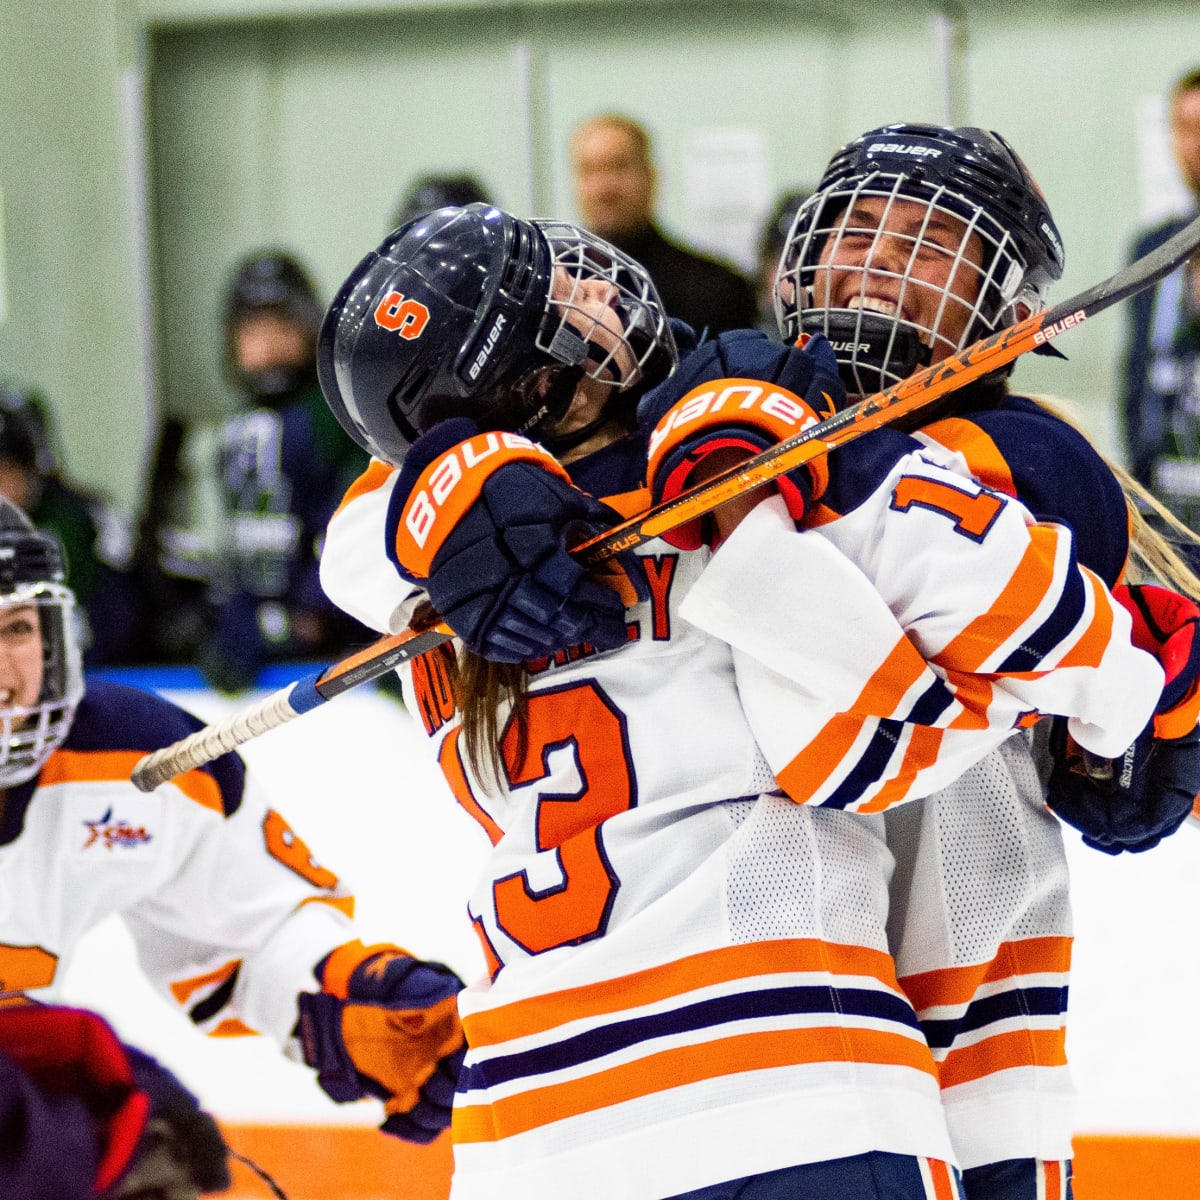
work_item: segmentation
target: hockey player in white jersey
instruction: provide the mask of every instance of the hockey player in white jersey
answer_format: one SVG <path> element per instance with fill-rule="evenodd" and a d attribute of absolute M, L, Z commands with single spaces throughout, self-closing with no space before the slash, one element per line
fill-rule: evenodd
<path fill-rule="evenodd" d="M 138 758 L 201 727 L 196 718 L 153 694 L 94 680 L 85 691 L 75 633 L 73 594 L 64 586 L 61 547 L 6 500 L 0 505 L 0 989 L 49 1001 L 81 936 L 107 916 L 120 915 L 134 938 L 140 966 L 158 991 L 205 1033 L 262 1033 L 314 1069 L 323 1088 L 339 1102 L 373 1095 L 386 1105 L 385 1130 L 412 1141 L 429 1142 L 446 1126 L 463 1041 L 454 1001 L 462 982 L 442 964 L 422 962 L 393 945 L 364 946 L 354 935 L 352 894 L 334 872 L 317 861 L 233 754 L 143 795 L 128 780 Z"/>
<path fill-rule="evenodd" d="M 459 802 L 480 821 L 495 854 L 469 905 L 492 975 L 460 998 L 469 1047 L 453 1124 L 458 1197 L 729 1197 L 953 1195 L 935 1078 L 923 1078 L 926 1049 L 891 983 L 884 922 L 889 861 L 877 819 L 792 802 L 776 791 L 740 706 L 730 645 L 686 619 L 689 601 L 716 560 L 705 546 L 677 550 L 655 541 L 626 556 L 607 585 L 584 574 L 565 545 L 616 516 L 645 506 L 643 442 L 630 432 L 632 400 L 670 366 L 670 340 L 647 277 L 633 262 L 578 229 L 474 206 L 438 212 L 396 232 L 352 271 L 327 316 L 318 348 L 323 390 L 345 427 L 377 459 L 331 521 L 322 567 L 324 586 L 346 610 L 382 631 L 403 629 L 427 595 L 466 648 L 435 651 L 406 670 L 405 689 Z M 990 678 L 984 704 L 971 671 L 940 681 L 923 662 L 907 688 L 936 697 L 950 724 L 973 726 L 980 740 L 952 738 L 960 765 L 1002 740 L 1029 707 L 1087 716 L 1076 732 L 1097 751 L 1126 743 L 1154 706 L 1163 672 L 1128 642 L 1129 619 L 1103 592 L 1068 621 L 1075 577 L 1067 530 L 1059 533 L 1062 570 L 1041 581 L 1041 613 L 1067 646 L 1087 631 L 1098 644 L 1086 670 Z M 996 530 L 962 566 L 929 557 L 973 580 L 986 607 L 1032 542 L 1032 522 L 1017 503 L 988 500 Z M 797 424 L 842 393 L 832 358 L 817 346 L 785 354 L 772 410 Z M 961 496 L 979 492 L 950 456 L 904 447 L 914 473 Z M 828 598 L 842 609 L 897 621 L 863 573 Z M 827 487 L 834 467 L 790 482 L 788 523 Z M 917 737 L 905 762 L 937 779 L 937 740 Z M 933 577 L 913 584 L 932 618 L 952 623 Z M 935 522 L 921 526 L 935 549 L 955 535 Z M 710 604 L 743 585 L 708 587 Z"/>
<path fill-rule="evenodd" d="M 819 642 L 810 614 L 829 604 L 801 574 L 787 583 L 795 610 L 756 611 L 751 588 L 738 614 L 705 622 L 740 644 L 739 681 L 767 756 L 792 796 L 869 810 L 888 807 L 889 843 L 898 858 L 889 928 L 900 975 L 938 1060 L 948 1120 L 970 1200 L 1029 1200 L 1070 1194 L 1071 1092 L 1063 1054 L 1071 919 L 1061 842 L 1026 735 L 1013 737 L 950 787 L 918 805 L 891 808 L 899 796 L 927 791 L 910 753 L 922 738 L 960 737 L 938 699 L 919 717 L 904 687 L 885 618 L 874 650 L 858 626 L 854 656 L 877 655 L 893 686 L 848 696 L 850 711 L 792 721 L 779 699 L 781 620 Z M 983 130 L 899 125 L 870 131 L 840 150 L 791 230 L 776 286 L 785 341 L 828 335 L 853 398 L 881 389 L 1044 306 L 1045 289 L 1061 274 L 1062 246 L 1048 209 L 1025 167 L 1002 139 Z M 1115 588 L 1125 569 L 1129 523 L 1122 488 L 1081 434 L 1027 400 L 1006 395 L 1006 372 L 951 397 L 912 443 L 951 448 L 985 487 L 953 495 L 905 473 L 884 488 L 898 514 L 918 505 L 956 526 L 969 572 L 968 540 L 995 536 L 982 510 L 1000 493 L 1018 498 L 1044 521 L 1067 522 L 1102 624 L 1104 583 Z M 1102 788 L 1069 769 L 1057 737 L 1049 802 L 1107 851 L 1147 848 L 1186 819 L 1200 778 L 1196 738 L 1195 603 L 1159 589 L 1117 588 L 1116 597 L 1133 612 L 1138 643 L 1171 666 L 1155 717 L 1130 746 L 1133 783 Z M 975 701 L 992 704 L 987 674 L 996 669 L 1040 673 L 1085 665 L 1088 634 L 1047 641 L 1036 578 L 1055 558 L 1024 561 L 967 632 L 949 636 L 923 613 L 904 628 L 937 673 L 950 680 L 965 666 L 982 673 Z M 708 453 L 770 444 L 769 427 L 746 431 L 726 414 L 679 433 L 682 413 L 696 410 L 697 386 L 727 375 L 770 379 L 783 355 L 735 336 L 713 346 L 645 404 L 659 426 L 656 498 L 665 497 L 696 479 L 692 472 Z M 884 546 L 863 553 L 862 531 L 876 528 L 858 473 L 836 475 L 804 522 L 862 567 L 899 616 L 918 593 L 907 580 L 931 563 L 918 521 L 894 520 Z M 732 539 L 717 560 L 731 577 L 768 569 L 782 584 L 786 537 L 778 529 L 742 550 L 746 536 Z M 799 708 L 819 714 L 810 679 L 821 677 L 823 649 L 804 662 L 793 655 L 790 670 L 802 681 Z M 1048 529 L 1033 531 L 1046 551 L 1057 539 Z M 858 456 L 892 460 L 875 445 Z M 1074 606 L 1080 617 L 1089 604 L 1081 590 Z"/>

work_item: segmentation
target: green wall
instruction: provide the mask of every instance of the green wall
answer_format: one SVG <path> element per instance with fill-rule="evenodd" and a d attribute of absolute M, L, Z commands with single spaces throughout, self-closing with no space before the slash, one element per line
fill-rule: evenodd
<path fill-rule="evenodd" d="M 149 415 L 144 305 L 137 224 L 139 89 L 136 55 L 115 3 L 78 0 L 39 0 L 34 4 L 5 3 L 0 48 L 0 180 L 3 200 L 6 319 L 0 323 L 0 377 L 43 389 L 58 416 L 67 469 L 129 505 L 138 494 Z"/>
<path fill-rule="evenodd" d="M 574 216 L 566 158 L 567 133 L 578 119 L 600 108 L 620 107 L 643 119 L 657 135 L 665 225 L 686 234 L 681 178 L 685 137 L 699 128 L 754 128 L 765 136 L 774 188 L 809 182 L 836 145 L 867 127 L 893 119 L 944 119 L 944 63 L 929 6 L 911 2 L 848 5 L 796 0 L 684 3 L 667 0 L 423 0 L 42 0 L 37 5 L 8 2 L 0 48 L 0 186 L 3 190 L 8 316 L 0 325 L 0 374 L 42 384 L 56 404 L 70 471 L 134 507 L 155 411 L 212 420 L 233 405 L 218 368 L 221 291 L 230 266 L 242 252 L 268 244 L 289 247 L 309 262 L 326 296 L 382 233 L 410 176 L 431 169 L 474 169 L 503 203 L 519 211 Z M 1134 106 L 1200 57 L 1200 10 L 1183 4 L 1033 3 L 960 3 L 961 57 L 956 62 L 956 119 L 998 128 L 1018 146 L 1045 188 L 1068 244 L 1068 271 L 1059 295 L 1079 290 L 1118 267 L 1138 217 Z M 1062 341 L 1069 363 L 1030 360 L 1019 367 L 1017 383 L 1070 396 L 1105 444 L 1113 443 L 1113 380 L 1122 316 L 1110 312 Z M 147 128 L 144 173 L 138 123 Z M 149 225 L 141 224 L 143 176 Z"/>

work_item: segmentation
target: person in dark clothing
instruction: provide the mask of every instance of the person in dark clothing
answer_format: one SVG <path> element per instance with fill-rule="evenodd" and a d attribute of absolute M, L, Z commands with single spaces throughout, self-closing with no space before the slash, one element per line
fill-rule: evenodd
<path fill-rule="evenodd" d="M 590 118 L 576 129 L 571 140 L 571 161 L 582 225 L 636 259 L 646 268 L 654 282 L 668 314 L 687 323 L 701 335 L 754 326 L 758 318 L 756 302 L 751 284 L 730 266 L 681 246 L 665 237 L 653 219 L 656 182 L 649 135 L 639 123 L 621 114 L 604 114 Z"/>
<path fill-rule="evenodd" d="M 86 667 L 128 664 L 143 658 L 139 632 L 145 609 L 145 591 L 133 566 L 133 538 L 131 522 L 104 498 L 63 476 L 49 407 L 40 393 L 20 384 L 0 385 L 0 494 L 28 512 L 40 527 L 53 532 L 64 545 L 69 581 L 79 603 L 80 639 Z"/>
<path fill-rule="evenodd" d="M 481 182 L 473 175 L 465 172 L 454 174 L 425 174 L 414 179 L 403 194 L 391 218 L 390 228 L 395 229 L 429 212 L 449 205 L 462 206 L 477 202 L 492 204 L 493 200 Z"/>
<path fill-rule="evenodd" d="M 1191 529 L 1200 533 L 1200 261 L 1194 259 L 1152 288 L 1140 292 L 1130 300 L 1128 338 L 1123 360 L 1122 399 L 1129 467 L 1137 480 L 1145 486 Z M 1130 259 L 1142 258 L 1175 234 L 1195 215 L 1195 202 L 1200 199 L 1200 69 L 1195 69 L 1178 79 L 1171 92 L 1171 126 L 1174 155 L 1184 180 L 1193 197 L 1193 212 L 1172 218 L 1136 236 Z"/>
<path fill-rule="evenodd" d="M 210 684 L 233 693 L 250 687 L 267 661 L 333 657 L 370 636 L 325 599 L 318 580 L 318 558 L 325 527 L 346 487 L 365 469 L 368 460 L 341 430 L 324 401 L 316 376 L 314 348 L 322 310 L 307 272 L 293 256 L 272 249 L 249 255 L 235 270 L 227 297 L 225 319 L 225 361 L 228 375 L 246 399 L 246 407 L 227 421 L 220 432 L 219 473 L 225 527 L 209 590 L 216 628 L 200 651 L 197 662 Z"/>

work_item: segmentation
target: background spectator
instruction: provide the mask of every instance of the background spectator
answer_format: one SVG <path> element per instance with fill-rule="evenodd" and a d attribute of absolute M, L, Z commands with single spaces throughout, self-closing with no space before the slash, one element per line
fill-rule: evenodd
<path fill-rule="evenodd" d="M 27 512 L 39 526 L 56 534 L 65 549 L 69 582 L 79 603 L 80 639 L 86 666 L 123 664 L 143 657 L 139 631 L 145 608 L 144 590 L 133 566 L 133 533 L 130 523 L 102 497 L 64 478 L 56 449 L 57 439 L 48 405 L 38 392 L 17 384 L 0 385 L 0 494 Z"/>
<path fill-rule="evenodd" d="M 1141 292 L 1130 300 L 1129 337 L 1124 359 L 1123 406 L 1130 467 L 1136 477 L 1194 530 L 1200 530 L 1200 266 L 1195 259 L 1153 288 Z M 1170 120 L 1174 157 L 1194 201 L 1200 197 L 1200 68 L 1181 76 L 1170 92 Z M 1131 258 L 1138 258 L 1160 245 L 1186 224 L 1194 211 L 1140 232 L 1134 243 Z"/>
<path fill-rule="evenodd" d="M 622 114 L 604 114 L 590 118 L 577 127 L 571 139 L 570 154 L 578 207 L 585 227 L 617 246 L 646 267 L 669 315 L 685 320 L 700 334 L 754 326 L 758 315 L 751 285 L 730 266 L 686 248 L 666 238 L 653 220 L 657 176 L 652 160 L 650 136 L 643 126 Z"/>
<path fill-rule="evenodd" d="M 395 228 L 427 212 L 449 205 L 462 206 L 477 202 L 492 204 L 493 200 L 479 180 L 471 173 L 455 174 L 429 174 L 420 176 L 414 180 L 401 198 L 391 220 L 391 229 Z"/>
<path fill-rule="evenodd" d="M 346 437 L 324 401 L 316 377 L 314 347 L 323 311 L 308 273 L 295 258 L 278 250 L 263 250 L 244 259 L 235 270 L 228 290 L 224 320 L 226 369 L 230 380 L 243 395 L 247 407 L 225 423 L 220 433 L 219 471 L 223 532 L 209 588 L 215 626 L 197 661 L 209 682 L 224 692 L 251 687 L 261 666 L 270 661 L 337 656 L 351 643 L 372 638 L 327 602 L 318 582 L 318 556 L 326 524 L 342 494 L 368 463 L 361 451 Z"/>

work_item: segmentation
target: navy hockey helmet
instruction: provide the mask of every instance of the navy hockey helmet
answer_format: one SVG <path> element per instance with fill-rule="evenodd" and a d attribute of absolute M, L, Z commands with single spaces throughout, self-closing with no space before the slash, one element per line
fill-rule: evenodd
<path fill-rule="evenodd" d="M 228 287 L 226 299 L 226 326 L 235 326 L 247 317 L 267 312 L 285 316 L 315 336 L 320 326 L 322 310 L 314 285 L 307 271 L 293 255 L 279 250 L 266 250 L 253 253 L 241 261 L 235 270 Z"/>
<path fill-rule="evenodd" d="M 58 461 L 47 405 L 39 392 L 14 384 L 0 384 L 0 459 L 8 459 L 40 477 L 46 477 L 58 473 Z"/>
<path fill-rule="evenodd" d="M 458 174 L 437 174 L 423 175 L 413 181 L 400 200 L 392 221 L 392 227 L 396 228 L 409 223 L 434 210 L 446 207 L 462 207 L 474 203 L 492 203 L 481 182 L 471 174 Z"/>
<path fill-rule="evenodd" d="M 1043 194 L 1024 163 L 1000 135 L 978 128 L 902 123 L 874 129 L 851 141 L 833 156 L 815 193 L 799 210 L 782 253 L 775 281 L 776 314 L 782 336 L 792 342 L 803 333 L 823 333 L 833 343 L 849 393 L 861 396 L 878 391 L 1045 306 L 1046 290 L 1063 275 L 1063 245 Z"/>
<path fill-rule="evenodd" d="M 308 273 L 295 257 L 278 249 L 255 252 L 243 259 L 235 270 L 226 292 L 224 321 L 226 373 L 231 382 L 256 402 L 275 407 L 314 383 L 313 352 L 323 313 L 314 285 Z M 258 316 L 275 316 L 285 321 L 300 332 L 299 355 L 292 351 L 266 362 L 248 366 L 239 361 L 238 332 L 246 322 Z"/>
<path fill-rule="evenodd" d="M 66 737 L 84 689 L 73 593 L 64 584 L 64 560 L 59 541 L 51 534 L 36 530 L 25 513 L 10 502 L 0 497 L 0 640 L 9 677 L 1 681 L 8 695 L 0 700 L 0 790 L 31 779 Z M 22 696 L 22 687 L 30 687 L 30 695 Z"/>
<path fill-rule="evenodd" d="M 326 314 L 318 342 L 318 373 L 327 402 L 348 434 L 371 455 L 396 464 L 418 435 L 449 416 L 469 416 L 484 430 L 501 429 L 538 435 L 562 418 L 585 374 L 624 396 L 663 380 L 675 366 L 676 349 L 667 318 L 646 270 L 613 246 L 575 226 L 551 220 L 523 220 L 484 203 L 438 209 L 395 231 L 353 269 Z M 618 319 L 619 335 L 581 304 L 598 286 Z"/>

